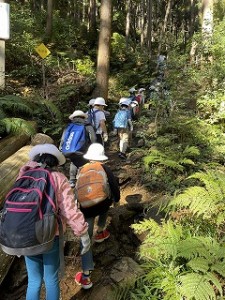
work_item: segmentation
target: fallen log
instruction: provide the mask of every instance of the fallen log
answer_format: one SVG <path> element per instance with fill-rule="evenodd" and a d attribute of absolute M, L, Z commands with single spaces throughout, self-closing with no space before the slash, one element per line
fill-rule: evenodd
<path fill-rule="evenodd" d="M 5 196 L 12 186 L 18 176 L 19 170 L 29 159 L 28 154 L 32 147 L 31 145 L 28 145 L 23 147 L 8 158 L 1 163 L 0 166 L 0 175 L 1 173 L 0 182 L 0 187 L 1 185 L 0 194 L 0 207 L 3 201 Z"/>
<path fill-rule="evenodd" d="M 3 138 L 5 139 L 0 140 L 0 163 L 12 155 L 18 150 L 29 142 L 30 138 L 28 135 L 22 134 L 24 135 L 10 136 Z"/>
<path fill-rule="evenodd" d="M 14 183 L 18 175 L 20 169 L 29 159 L 29 155 L 28 157 L 29 152 L 34 145 L 45 143 L 53 143 L 53 140 L 48 136 L 44 134 L 36 134 L 33 138 L 31 144 L 23 147 L 15 152 L 15 147 L 14 150 L 15 153 L 0 163 L 0 175 L 1 173 L 0 182 L 1 187 L 0 192 L 0 208 L 2 205 L 5 197 L 8 192 Z M 6 254 L 0 249 L 0 286 L 8 272 L 14 260 L 15 256 L 11 256 Z M 7 142 L 6 145 L 7 147 Z"/>

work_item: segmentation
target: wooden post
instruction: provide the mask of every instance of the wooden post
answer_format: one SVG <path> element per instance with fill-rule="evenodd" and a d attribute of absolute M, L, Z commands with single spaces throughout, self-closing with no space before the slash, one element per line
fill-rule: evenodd
<path fill-rule="evenodd" d="M 5 42 L 4 40 L 0 40 L 0 89 L 2 89 L 2 91 L 5 87 Z"/>
<path fill-rule="evenodd" d="M 9 5 L 7 0 L 0 0 L 0 14 L 1 22 L 0 35 L 0 89 L 4 89 L 5 87 L 5 40 L 9 39 L 9 30 L 10 32 L 9 25 Z"/>

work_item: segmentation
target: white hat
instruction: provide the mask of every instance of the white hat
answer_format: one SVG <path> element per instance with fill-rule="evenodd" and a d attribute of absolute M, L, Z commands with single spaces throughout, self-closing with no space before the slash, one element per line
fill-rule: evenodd
<path fill-rule="evenodd" d="M 139 92 L 145 91 L 145 88 L 141 88 L 140 87 Z"/>
<path fill-rule="evenodd" d="M 107 106 L 105 102 L 105 99 L 102 97 L 97 97 L 94 102 L 94 105 L 98 105 Z"/>
<path fill-rule="evenodd" d="M 101 161 L 107 160 L 108 158 L 109 157 L 105 156 L 104 149 L 103 145 L 99 143 L 92 143 L 89 147 L 87 152 L 83 157 L 88 160 Z"/>
<path fill-rule="evenodd" d="M 129 106 L 130 105 L 132 100 L 129 98 L 122 97 L 119 102 L 119 105 L 123 105 L 122 104 Z"/>
<path fill-rule="evenodd" d="M 130 91 L 131 93 L 137 91 L 134 87 L 133 87 L 129 89 L 129 93 Z"/>
<path fill-rule="evenodd" d="M 93 106 L 95 101 L 95 99 L 93 98 L 90 100 L 89 101 L 88 106 Z"/>
<path fill-rule="evenodd" d="M 73 112 L 69 117 L 70 120 L 72 120 L 76 117 L 80 117 L 87 118 L 87 114 L 80 110 L 77 110 Z"/>
<path fill-rule="evenodd" d="M 123 98 L 120 98 L 119 103 L 120 104 L 127 101 L 129 99 L 125 97 L 121 97 Z"/>
<path fill-rule="evenodd" d="M 36 155 L 49 154 L 50 154 L 57 158 L 58 160 L 59 165 L 63 165 L 66 161 L 66 159 L 64 156 L 55 145 L 51 144 L 40 144 L 35 146 L 30 150 L 29 157 L 32 161 Z"/>

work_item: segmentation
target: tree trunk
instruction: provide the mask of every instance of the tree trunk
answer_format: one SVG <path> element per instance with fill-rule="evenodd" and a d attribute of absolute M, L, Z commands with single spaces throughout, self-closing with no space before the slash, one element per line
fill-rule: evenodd
<path fill-rule="evenodd" d="M 111 31 L 112 6 L 112 4 L 111 0 L 102 0 L 101 2 L 100 15 L 100 29 L 98 49 L 97 67 L 96 82 L 96 88 L 94 91 L 92 96 L 95 97 L 100 96 L 105 98 L 103 99 L 108 99 L 108 81 L 109 75 L 110 53 Z"/>
<path fill-rule="evenodd" d="M 147 3 L 147 45 L 149 54 L 149 58 L 151 58 L 151 53 L 152 49 L 151 48 L 152 32 L 152 0 L 148 0 Z"/>
<path fill-rule="evenodd" d="M 17 135 L 15 136 L 9 136 L 5 138 L 0 141 L 0 163 L 12 155 L 18 150 L 25 145 L 29 141 L 30 137 L 26 135 Z"/>
<path fill-rule="evenodd" d="M 163 42 L 162 40 L 164 35 L 165 35 L 166 30 L 169 17 L 171 11 L 172 1 L 173 0 L 168 0 L 168 2 L 165 15 L 163 24 L 160 35 L 159 42 L 158 51 L 158 55 L 160 55 L 162 46 L 162 42 Z"/>
<path fill-rule="evenodd" d="M 46 32 L 46 40 L 47 42 L 50 41 L 52 34 L 52 29 L 53 13 L 53 0 L 48 0 L 47 5 L 47 15 Z"/>
<path fill-rule="evenodd" d="M 125 31 L 126 39 L 126 43 L 128 44 L 130 36 L 131 19 L 131 0 L 128 0 L 126 5 L 126 27 Z"/>

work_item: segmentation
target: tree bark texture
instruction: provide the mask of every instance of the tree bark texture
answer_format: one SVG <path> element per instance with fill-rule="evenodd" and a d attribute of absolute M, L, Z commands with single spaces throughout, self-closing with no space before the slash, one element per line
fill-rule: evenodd
<path fill-rule="evenodd" d="M 111 32 L 112 5 L 111 0 L 101 0 L 100 19 L 100 29 L 98 49 L 97 67 L 96 82 L 96 88 L 92 96 L 95 97 L 102 96 L 106 101 L 108 97 L 108 82 L 109 74 L 110 54 Z"/>

